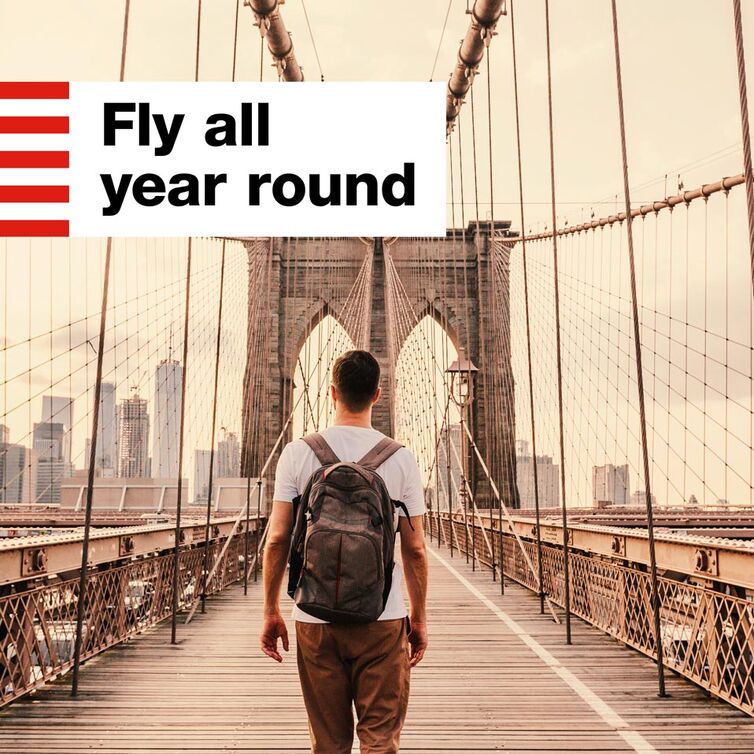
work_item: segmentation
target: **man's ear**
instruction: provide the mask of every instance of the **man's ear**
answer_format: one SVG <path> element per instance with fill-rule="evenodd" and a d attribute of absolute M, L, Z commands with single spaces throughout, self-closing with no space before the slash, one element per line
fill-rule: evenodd
<path fill-rule="evenodd" d="M 338 398 L 337 393 L 335 386 L 331 384 L 330 387 L 330 393 L 333 403 L 336 403 Z"/>
<path fill-rule="evenodd" d="M 381 389 L 382 388 L 378 387 L 375 394 L 373 399 L 372 404 L 374 404 L 380 399 L 381 395 Z"/>

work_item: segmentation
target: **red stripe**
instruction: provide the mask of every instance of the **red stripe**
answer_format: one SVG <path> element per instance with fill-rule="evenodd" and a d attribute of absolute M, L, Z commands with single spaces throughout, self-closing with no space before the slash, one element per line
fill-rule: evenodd
<path fill-rule="evenodd" d="M 2 116 L 0 119 L 0 133 L 11 134 L 67 134 L 69 131 L 69 120 L 68 116 Z"/>
<path fill-rule="evenodd" d="M 6 152 L 0 152 L 0 168 L 69 168 L 69 151 L 8 151 Z"/>
<path fill-rule="evenodd" d="M 69 220 L 0 220 L 0 237 L 65 237 L 69 235 Z"/>
<path fill-rule="evenodd" d="M 0 99 L 69 99 L 69 82 L 0 82 Z"/>
<path fill-rule="evenodd" d="M 23 186 L 0 186 L 0 203 L 69 203 L 69 186 L 35 186 L 25 185 Z"/>

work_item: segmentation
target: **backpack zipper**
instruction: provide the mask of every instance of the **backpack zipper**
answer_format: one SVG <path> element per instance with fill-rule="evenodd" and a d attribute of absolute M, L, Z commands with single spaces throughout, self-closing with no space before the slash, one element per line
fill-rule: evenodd
<path fill-rule="evenodd" d="M 339 538 L 339 544 L 337 564 L 336 580 L 335 589 L 335 606 L 339 605 L 338 604 L 339 598 L 339 589 L 341 573 L 341 564 L 342 542 L 342 533 Z"/>

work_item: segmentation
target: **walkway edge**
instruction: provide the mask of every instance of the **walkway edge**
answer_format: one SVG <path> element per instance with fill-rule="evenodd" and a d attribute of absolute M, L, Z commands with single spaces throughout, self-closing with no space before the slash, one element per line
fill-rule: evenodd
<path fill-rule="evenodd" d="M 638 754 L 660 754 L 639 732 L 631 729 L 629 725 L 618 713 L 557 659 L 553 654 L 527 633 L 516 621 L 472 584 L 444 558 L 432 548 L 428 548 L 429 553 L 444 566 L 450 573 L 507 626 L 509 630 L 527 646 L 588 705 Z"/>

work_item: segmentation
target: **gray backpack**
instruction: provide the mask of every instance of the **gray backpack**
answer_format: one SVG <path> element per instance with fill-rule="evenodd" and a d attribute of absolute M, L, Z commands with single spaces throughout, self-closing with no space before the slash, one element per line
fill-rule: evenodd
<path fill-rule="evenodd" d="M 383 611 L 391 588 L 395 543 L 394 510 L 398 506 L 409 516 L 405 504 L 391 499 L 384 482 L 375 470 L 403 446 L 386 436 L 357 463 L 340 461 L 320 434 L 314 433 L 303 438 L 313 451 L 322 465 L 311 475 L 300 497 L 294 500 L 294 520 L 289 562 L 288 592 L 301 610 L 315 617 L 334 623 L 364 623 L 375 621 Z"/>

